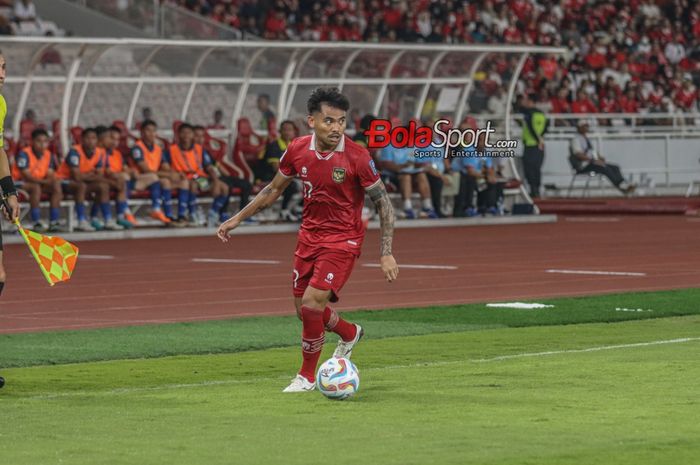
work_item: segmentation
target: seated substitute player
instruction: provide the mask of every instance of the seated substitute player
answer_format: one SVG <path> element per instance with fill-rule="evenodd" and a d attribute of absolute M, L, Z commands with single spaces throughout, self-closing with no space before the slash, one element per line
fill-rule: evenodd
<path fill-rule="evenodd" d="M 280 126 L 280 136 L 274 140 L 267 144 L 262 161 L 263 169 L 261 175 L 261 180 L 265 182 L 271 181 L 279 169 L 280 160 L 292 140 L 298 136 L 298 127 L 290 120 L 284 120 Z M 279 220 L 297 222 L 299 219 L 290 208 L 290 204 L 294 196 L 298 191 L 297 183 L 292 181 L 283 193 Z"/>
<path fill-rule="evenodd" d="M 179 185 L 178 200 L 178 222 L 188 221 L 186 216 L 188 209 L 190 222 L 196 224 L 204 224 L 206 220 L 202 218 L 196 218 L 197 206 L 197 193 L 201 191 L 210 190 L 214 199 L 210 211 L 210 216 L 214 215 L 218 218 L 224 206 L 227 202 L 229 194 L 229 189 L 227 185 L 219 180 L 216 172 L 211 170 L 213 163 L 212 158 L 201 145 L 194 143 L 194 127 L 187 123 L 183 123 L 178 129 L 179 142 L 170 146 L 167 158 L 175 171 L 179 172 L 185 179 L 184 184 Z"/>
<path fill-rule="evenodd" d="M 153 120 L 146 120 L 141 123 L 141 137 L 135 143 L 131 150 L 131 163 L 135 170 L 134 179 L 134 190 L 141 190 L 148 189 L 151 195 L 151 217 L 165 224 L 171 223 L 171 199 L 172 185 L 180 182 L 183 178 L 171 169 L 169 163 L 165 160 L 163 150 L 156 142 L 157 126 Z"/>
<path fill-rule="evenodd" d="M 78 219 L 77 231 L 90 231 L 96 229 L 119 230 L 124 228 L 116 224 L 112 216 L 109 200 L 110 185 L 105 177 L 106 157 L 105 151 L 97 145 L 97 134 L 95 128 L 85 128 L 81 136 L 81 143 L 72 146 L 66 158 L 59 167 L 57 174 L 63 181 L 69 191 L 75 192 L 76 212 Z M 85 212 L 85 198 L 91 194 L 95 195 L 95 200 L 102 212 L 106 224 L 94 218 L 92 228 L 87 222 Z"/>
<path fill-rule="evenodd" d="M 29 193 L 30 213 L 31 220 L 34 224 L 33 229 L 38 232 L 48 231 L 55 232 L 60 230 L 59 220 L 60 210 L 60 203 L 63 198 L 61 180 L 55 175 L 56 161 L 49 149 L 49 135 L 45 129 L 35 129 L 31 135 L 32 144 L 21 150 L 15 158 L 15 166 L 12 174 L 21 184 L 22 188 Z M 41 222 L 39 206 L 42 194 L 48 195 L 50 199 L 49 226 Z"/>
<path fill-rule="evenodd" d="M 402 199 L 404 212 L 407 219 L 414 219 L 417 217 L 412 205 L 412 199 L 413 185 L 415 184 L 421 198 L 422 209 L 421 216 L 432 218 L 439 218 L 434 209 L 430 189 L 430 185 L 425 171 L 425 167 L 417 164 L 414 147 L 395 147 L 390 144 L 381 150 L 380 156 L 382 169 L 391 172 L 397 177 Z"/>
<path fill-rule="evenodd" d="M 394 213 L 384 185 L 367 150 L 344 135 L 349 104 L 348 99 L 335 88 L 318 88 L 312 92 L 307 102 L 308 124 L 314 130 L 312 135 L 300 137 L 291 142 L 280 162 L 279 171 L 271 182 L 240 212 L 219 227 L 217 234 L 223 242 L 227 242 L 229 232 L 237 227 L 248 217 L 272 205 L 297 175 L 303 182 L 304 212 L 295 253 L 292 287 L 297 314 L 302 322 L 302 366 L 298 374 L 284 392 L 313 391 L 318 362 L 325 339 L 325 330 L 333 331 L 340 336 L 334 357 L 350 357 L 354 347 L 363 335 L 363 329 L 358 325 L 347 322 L 328 306 L 328 302 L 337 302 L 342 288 L 349 277 L 355 261 L 359 257 L 365 230 L 361 216 L 366 192 L 374 203 L 380 216 L 381 232 L 381 269 L 387 281 L 392 282 L 398 277 L 398 267 L 392 253 Z"/>
<path fill-rule="evenodd" d="M 450 161 L 445 156 L 445 147 L 436 145 L 439 141 L 440 137 L 435 132 L 433 143 L 425 148 L 418 148 L 414 149 L 416 167 L 422 167 L 427 177 L 429 183 L 433 207 L 438 218 L 444 218 L 445 216 L 442 211 L 442 198 L 443 186 L 446 184 L 451 184 L 451 179 L 448 175 L 451 171 Z M 425 125 L 432 128 L 432 122 Z"/>
<path fill-rule="evenodd" d="M 136 221 L 134 217 L 129 210 L 127 201 L 128 197 L 128 185 L 131 178 L 131 170 L 129 166 L 125 164 L 123 155 L 117 147 L 119 142 L 120 132 L 117 127 L 109 128 L 102 126 L 96 128 L 98 136 L 98 146 L 105 151 L 106 163 L 104 175 L 110 186 L 110 191 L 115 192 L 117 217 L 116 223 L 126 229 L 130 229 L 135 225 Z"/>

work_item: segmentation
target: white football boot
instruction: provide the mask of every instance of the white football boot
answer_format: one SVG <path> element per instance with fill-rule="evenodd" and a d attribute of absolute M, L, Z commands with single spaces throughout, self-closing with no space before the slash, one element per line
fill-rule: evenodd
<path fill-rule="evenodd" d="M 311 391 L 315 390 L 316 386 L 314 385 L 316 384 L 309 381 L 303 376 L 298 374 L 292 381 L 290 385 L 283 390 L 284 393 L 304 392 Z"/>
<path fill-rule="evenodd" d="M 350 341 L 345 342 L 341 339 L 339 339 L 338 343 L 333 355 L 336 358 L 350 358 L 354 347 L 360 340 L 364 336 L 364 331 L 362 327 L 358 324 L 354 324 L 357 330 L 355 338 Z"/>

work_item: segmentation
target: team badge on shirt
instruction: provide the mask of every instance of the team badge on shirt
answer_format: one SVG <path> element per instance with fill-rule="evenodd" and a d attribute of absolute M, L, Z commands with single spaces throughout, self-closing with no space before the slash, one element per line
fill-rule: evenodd
<path fill-rule="evenodd" d="M 333 168 L 332 177 L 335 183 L 341 183 L 344 181 L 345 177 L 345 168 L 335 167 Z"/>

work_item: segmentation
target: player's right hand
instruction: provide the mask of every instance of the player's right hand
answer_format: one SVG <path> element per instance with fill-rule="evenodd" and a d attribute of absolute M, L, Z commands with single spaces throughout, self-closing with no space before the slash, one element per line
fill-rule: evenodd
<path fill-rule="evenodd" d="M 220 225 L 217 231 L 217 235 L 220 239 L 224 243 L 228 242 L 228 236 L 230 231 L 231 231 L 240 225 L 240 221 L 234 216 Z"/>
<path fill-rule="evenodd" d="M 380 263 L 381 269 L 385 276 L 386 280 L 390 283 L 397 279 L 399 271 L 396 261 L 392 255 L 381 256 Z"/>

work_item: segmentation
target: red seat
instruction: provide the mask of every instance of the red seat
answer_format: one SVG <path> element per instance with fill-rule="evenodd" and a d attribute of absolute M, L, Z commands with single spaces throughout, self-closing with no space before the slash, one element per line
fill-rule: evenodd
<path fill-rule="evenodd" d="M 211 136 L 208 130 L 205 130 L 205 142 L 204 147 L 214 159 L 216 162 L 220 162 L 225 156 L 227 147 L 227 143 L 222 139 Z"/>
<path fill-rule="evenodd" d="M 172 143 L 176 145 L 179 141 L 178 135 L 178 131 L 180 127 L 184 122 L 180 120 L 175 120 L 172 124 L 172 128 L 173 134 Z"/>
<path fill-rule="evenodd" d="M 243 172 L 242 176 L 250 181 L 251 183 L 255 181 L 252 167 L 254 167 L 258 164 L 266 144 L 266 140 L 256 134 L 253 130 L 249 120 L 245 117 L 238 120 L 237 129 L 237 135 L 232 154 L 233 164 Z"/>
<path fill-rule="evenodd" d="M 117 149 L 126 157 L 130 152 L 130 147 L 136 139 L 132 136 L 130 132 L 126 126 L 125 122 L 121 120 L 116 120 L 111 124 L 119 129 L 120 133 L 120 139 Z"/>
<path fill-rule="evenodd" d="M 72 142 L 73 144 L 77 144 L 81 143 L 81 135 L 82 137 L 83 128 L 78 126 L 75 126 L 70 128 L 70 133 L 72 138 Z"/>
<path fill-rule="evenodd" d="M 51 132 L 52 132 L 49 146 L 49 150 L 53 153 L 57 155 L 60 161 L 62 158 L 62 147 L 60 135 L 60 121 L 61 120 L 57 119 L 52 122 Z"/>
<path fill-rule="evenodd" d="M 21 144 L 30 143 L 31 139 L 31 135 L 33 131 L 37 128 L 37 124 L 34 121 L 25 119 L 20 122 L 20 130 L 19 143 Z"/>

